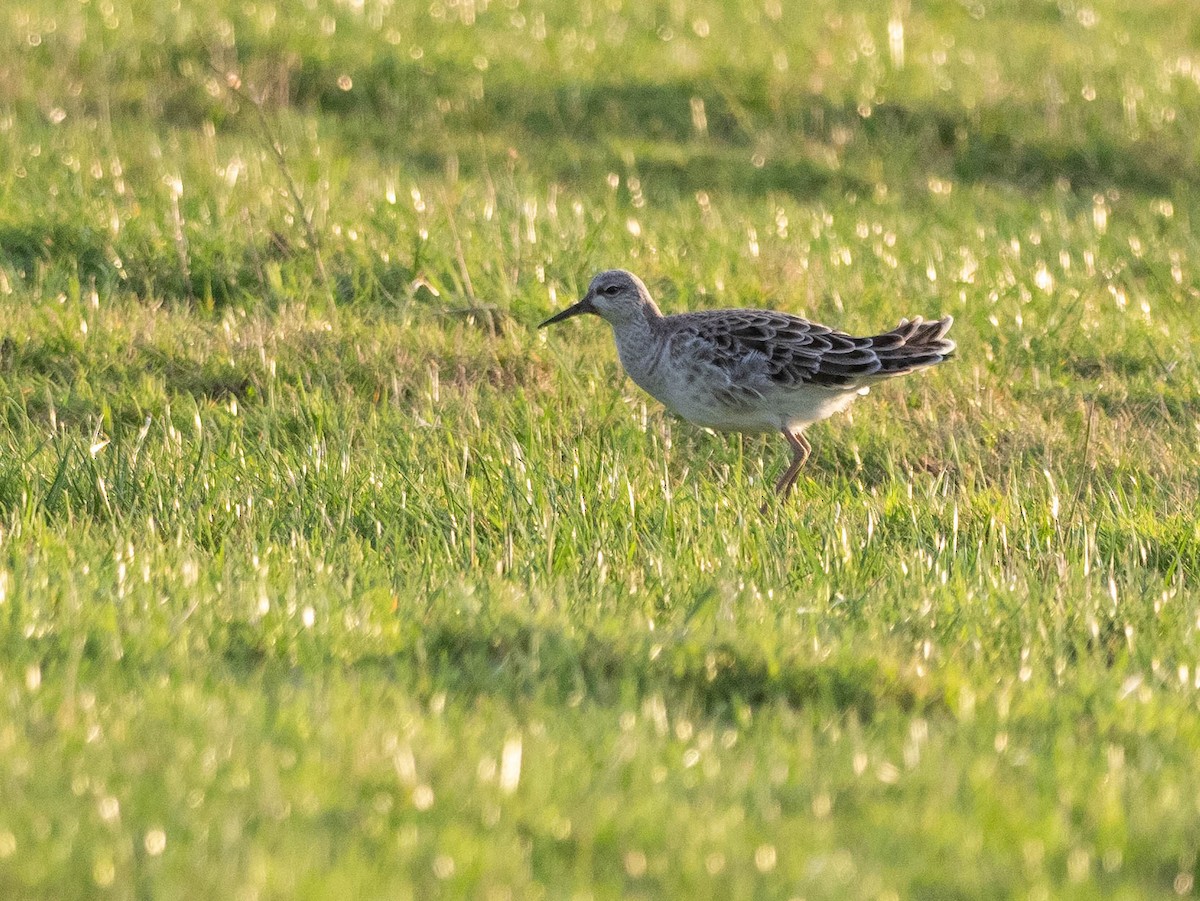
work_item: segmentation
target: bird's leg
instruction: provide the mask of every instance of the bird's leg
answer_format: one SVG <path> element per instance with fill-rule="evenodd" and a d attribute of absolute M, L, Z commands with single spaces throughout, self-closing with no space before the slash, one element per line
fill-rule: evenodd
<path fill-rule="evenodd" d="M 794 431 L 785 429 L 782 433 L 793 449 L 793 457 L 791 463 L 776 483 L 775 489 L 777 494 L 786 499 L 798 477 L 801 468 L 811 453 L 811 446 L 800 430 Z"/>

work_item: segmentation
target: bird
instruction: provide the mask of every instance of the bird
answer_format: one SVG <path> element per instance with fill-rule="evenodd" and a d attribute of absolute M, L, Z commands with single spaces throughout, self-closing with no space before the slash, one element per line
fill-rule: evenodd
<path fill-rule="evenodd" d="M 786 500 L 812 450 L 804 432 L 809 426 L 842 411 L 877 382 L 938 364 L 955 354 L 956 342 L 946 337 L 954 319 L 948 315 L 938 320 L 904 319 L 893 330 L 861 338 L 787 313 L 763 309 L 721 309 L 663 315 L 643 281 L 627 269 L 609 269 L 594 275 L 583 299 L 540 323 L 538 329 L 584 314 L 595 314 L 611 325 L 620 362 L 629 378 L 673 413 L 698 426 L 718 431 L 749 433 L 781 432 L 792 450 L 792 460 L 775 484 L 775 493 Z"/>

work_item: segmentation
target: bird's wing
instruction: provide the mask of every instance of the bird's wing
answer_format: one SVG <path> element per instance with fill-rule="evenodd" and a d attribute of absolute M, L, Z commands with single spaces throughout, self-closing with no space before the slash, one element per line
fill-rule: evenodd
<path fill-rule="evenodd" d="M 686 352 L 707 364 L 728 371 L 731 388 L 737 391 L 750 387 L 758 394 L 770 388 L 792 388 L 805 384 L 853 390 L 859 382 L 879 372 L 883 365 L 869 338 L 857 338 L 788 314 L 762 310 L 728 310 L 688 315 L 689 322 L 681 323 L 679 338 L 686 338 Z"/>

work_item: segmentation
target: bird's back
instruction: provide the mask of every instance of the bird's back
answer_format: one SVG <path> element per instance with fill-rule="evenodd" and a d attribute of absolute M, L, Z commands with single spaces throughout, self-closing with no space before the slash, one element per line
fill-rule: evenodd
<path fill-rule="evenodd" d="M 790 423 L 818 421 L 846 407 L 856 395 L 875 382 L 939 363 L 954 353 L 955 343 L 946 337 L 952 317 L 933 322 L 903 320 L 895 329 L 876 336 L 858 337 L 784 313 L 751 309 L 734 309 L 677 314 L 657 320 L 657 342 L 653 352 L 630 359 L 621 354 L 627 370 L 636 382 L 684 418 L 710 427 L 735 430 L 772 430 Z"/>
<path fill-rule="evenodd" d="M 673 350 L 707 358 L 712 364 L 748 374 L 747 369 L 755 371 L 766 381 L 785 387 L 809 384 L 832 388 L 850 388 L 939 363 L 954 353 L 955 343 L 945 336 L 954 321 L 950 316 L 929 323 L 918 317 L 903 321 L 894 329 L 875 336 L 857 337 L 789 314 L 766 310 L 734 309 L 679 314 L 662 318 L 661 332 Z"/>

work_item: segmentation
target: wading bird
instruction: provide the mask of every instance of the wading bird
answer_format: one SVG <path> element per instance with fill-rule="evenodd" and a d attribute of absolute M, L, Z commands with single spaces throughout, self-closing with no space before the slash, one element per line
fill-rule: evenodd
<path fill-rule="evenodd" d="M 803 434 L 808 426 L 841 411 L 878 381 L 938 364 L 953 354 L 956 344 L 945 336 L 954 320 L 949 316 L 929 323 L 917 317 L 879 335 L 858 338 L 786 313 L 754 309 L 713 310 L 663 316 L 642 281 L 633 273 L 616 268 L 595 275 L 583 299 L 541 323 L 539 328 L 587 313 L 598 315 L 611 325 L 621 365 L 634 382 L 676 414 L 697 425 L 717 430 L 750 433 L 780 431 L 792 447 L 793 459 L 776 484 L 776 493 L 786 498 L 812 448 Z"/>

